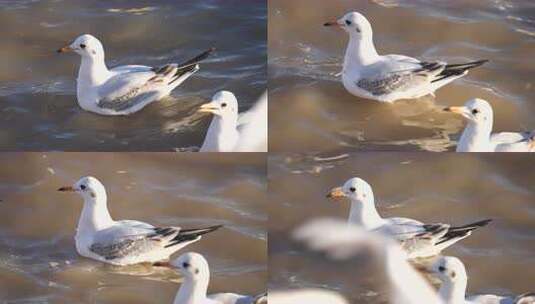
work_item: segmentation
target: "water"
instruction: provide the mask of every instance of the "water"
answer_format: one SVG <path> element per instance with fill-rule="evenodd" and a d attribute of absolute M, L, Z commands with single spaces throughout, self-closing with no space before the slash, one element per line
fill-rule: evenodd
<path fill-rule="evenodd" d="M 179 252 L 195 251 L 205 255 L 211 267 L 212 277 L 209 292 L 230 291 L 253 294 L 265 291 L 267 276 L 267 210 L 265 158 L 262 154 L 249 154 L 239 156 L 225 155 L 216 157 L 154 153 L 30 153 L 0 154 L 0 221 L 0 298 L 2 303 L 171 303 L 179 287 L 180 275 L 172 270 L 141 265 L 122 267 L 114 267 L 81 257 L 76 252 L 73 239 L 82 204 L 80 196 L 55 191 L 61 186 L 72 184 L 81 176 L 90 174 L 100 179 L 107 188 L 110 212 L 115 219 L 136 219 L 163 226 L 171 225 L 196 227 L 224 223 L 224 228 L 183 249 Z"/>
<path fill-rule="evenodd" d="M 353 155 L 342 155 L 334 160 L 325 160 L 325 154 L 293 154 L 270 156 L 268 163 L 270 197 L 269 250 L 270 288 L 279 289 L 309 287 L 322 287 L 339 291 L 356 303 L 378 304 L 386 302 L 385 284 L 382 277 L 376 274 L 373 258 L 364 256 L 348 263 L 326 261 L 323 256 L 304 251 L 302 247 L 291 242 L 289 234 L 295 227 L 310 219 L 320 217 L 333 217 L 345 220 L 349 213 L 349 205 L 346 201 L 334 202 L 324 198 L 331 188 L 342 185 L 349 177 L 358 176 L 368 181 L 373 187 L 378 211 L 384 217 L 398 216 L 418 219 L 425 222 L 442 222 L 456 224 L 468 223 L 487 218 L 495 219 L 490 225 L 475 231 L 473 235 L 445 250 L 444 254 L 458 257 L 465 263 L 469 277 L 468 290 L 469 294 L 480 293 L 519 294 L 533 290 L 535 259 L 533 255 L 535 248 L 535 193 L 532 186 L 535 179 L 535 166 L 530 155 L 519 155 L 514 158 L 502 155 L 478 155 L 401 153 L 361 153 Z"/>
<path fill-rule="evenodd" d="M 201 145 L 210 120 L 209 116 L 196 113 L 199 105 L 208 101 L 217 91 L 225 89 L 235 93 L 240 103 L 240 112 L 249 109 L 266 88 L 266 15 L 267 8 L 266 1 L 151 1 L 114 1 L 78 0 L 70 1 L 45 0 L 41 1 L 0 1 L 0 39 L 3 43 L 0 52 L 0 150 L 17 151 L 43 151 L 58 150 L 81 151 L 157 151 L 192 150 Z M 82 33 L 92 33 L 104 43 L 108 67 L 126 64 L 139 64 L 156 66 L 188 59 L 213 46 L 218 51 L 201 65 L 201 70 L 173 92 L 171 96 L 146 107 L 143 111 L 127 117 L 103 117 L 83 111 L 76 103 L 76 80 L 80 58 L 75 54 L 56 54 L 55 50 L 69 43 Z"/>
<path fill-rule="evenodd" d="M 527 0 L 504 1 L 468 0 L 447 1 L 407 0 L 343 1 L 298 0 L 294 1 L 272 0 L 269 11 L 269 44 L 270 128 L 270 146 L 272 151 L 375 151 L 379 150 L 400 151 L 453 151 L 464 124 L 461 118 L 441 111 L 445 106 L 460 105 L 470 98 L 479 97 L 490 101 L 495 110 L 495 130 L 513 131 L 532 130 L 535 126 L 532 118 L 535 114 L 535 87 L 533 83 L 535 63 L 531 58 L 535 50 L 535 2 Z M 485 58 L 492 60 L 463 78 L 437 91 L 436 98 L 426 97 L 416 101 L 402 101 L 394 105 L 380 104 L 355 97 L 346 92 L 336 74 L 341 71 L 344 53 L 348 37 L 346 33 L 322 26 L 324 22 L 335 19 L 354 9 L 368 17 L 374 29 L 374 40 L 380 54 L 404 54 L 426 60 L 443 60 L 455 62 Z"/>

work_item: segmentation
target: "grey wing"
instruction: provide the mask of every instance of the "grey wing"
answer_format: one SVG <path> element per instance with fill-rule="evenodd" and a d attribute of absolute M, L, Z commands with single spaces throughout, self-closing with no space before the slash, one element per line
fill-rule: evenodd
<path fill-rule="evenodd" d="M 118 74 L 122 73 L 139 72 L 147 72 L 152 70 L 153 68 L 148 66 L 138 65 L 124 65 L 122 66 L 118 66 L 111 69 L 110 70 L 110 71 Z"/>
<path fill-rule="evenodd" d="M 155 228 L 145 223 L 133 221 L 121 221 L 119 225 L 113 226 L 98 233 L 93 244 L 89 248 L 91 251 L 107 260 L 111 260 L 131 255 L 139 254 L 150 251 L 154 249 L 162 247 L 162 239 L 174 234 L 175 230 L 171 228 Z"/>
<path fill-rule="evenodd" d="M 421 62 L 395 61 L 390 63 L 379 62 L 376 67 L 371 67 L 369 75 L 374 75 L 370 76 L 363 75 L 356 83 L 358 87 L 376 96 L 389 94 L 398 91 L 408 90 L 431 82 L 435 76 L 439 74 L 444 69 L 445 64 L 438 62 Z"/>
<path fill-rule="evenodd" d="M 531 152 L 533 149 L 533 141 L 535 141 L 535 131 L 531 132 L 521 132 L 517 133 L 513 132 L 504 132 L 491 135 L 491 143 L 496 146 L 495 151 L 498 152 Z"/>
<path fill-rule="evenodd" d="M 154 99 L 160 94 L 160 90 L 167 88 L 168 84 L 174 79 L 177 68 L 177 64 L 169 64 L 162 67 L 154 68 L 149 70 L 120 73 L 112 77 L 98 89 L 99 97 L 99 106 L 105 109 L 109 109 L 117 111 L 125 110 L 137 104 L 145 102 L 149 99 Z"/>

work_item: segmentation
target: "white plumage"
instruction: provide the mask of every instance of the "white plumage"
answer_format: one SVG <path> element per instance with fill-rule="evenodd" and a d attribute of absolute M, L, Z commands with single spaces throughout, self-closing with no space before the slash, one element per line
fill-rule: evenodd
<path fill-rule="evenodd" d="M 409 99 L 418 98 L 430 94 L 434 94 L 435 90 L 467 74 L 468 70 L 484 64 L 486 60 L 457 64 L 449 64 L 439 61 L 427 62 L 403 55 L 378 55 L 373 42 L 373 32 L 370 22 L 361 13 L 351 12 L 336 21 L 325 23 L 325 26 L 335 26 L 341 28 L 349 34 L 349 41 L 345 55 L 342 74 L 343 85 L 350 93 L 356 96 L 382 102 L 393 102 L 400 99 Z"/>
<path fill-rule="evenodd" d="M 74 51 L 82 57 L 77 80 L 77 100 L 80 107 L 87 111 L 103 115 L 127 115 L 139 111 L 147 105 L 168 95 L 176 88 L 199 69 L 198 63 L 207 57 L 214 49 L 208 50 L 192 59 L 179 64 L 173 63 L 158 67 L 153 67 L 138 65 L 119 66 L 112 69 L 108 69 L 105 62 L 104 48 L 99 40 L 92 35 L 86 34 L 80 36 L 71 44 L 58 50 L 58 52 Z"/>

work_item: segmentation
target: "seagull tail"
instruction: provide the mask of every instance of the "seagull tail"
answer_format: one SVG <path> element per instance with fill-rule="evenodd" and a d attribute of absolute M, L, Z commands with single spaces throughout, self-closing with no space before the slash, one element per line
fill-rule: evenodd
<path fill-rule="evenodd" d="M 493 219 L 486 219 L 481 221 L 475 222 L 467 225 L 456 227 L 451 227 L 448 231 L 436 244 L 437 245 L 446 244 L 450 245 L 470 235 L 472 231 L 478 228 L 483 227 L 489 224 Z"/>
<path fill-rule="evenodd" d="M 196 65 L 210 56 L 210 54 L 214 52 L 216 48 L 211 48 L 207 50 L 198 55 L 197 56 L 186 61 L 178 64 L 177 68 L 178 66 L 177 76 L 179 73 L 182 74 L 180 71 L 183 69 L 191 68 L 191 66 L 195 66 Z"/>
<path fill-rule="evenodd" d="M 180 230 L 178 234 L 164 247 L 168 248 L 176 245 L 181 243 L 193 241 L 197 240 L 203 235 L 217 230 L 222 227 L 224 226 L 222 225 L 214 225 L 216 226 L 212 226 L 198 229 L 188 229 Z"/>
<path fill-rule="evenodd" d="M 456 77 L 459 77 L 463 75 L 469 70 L 480 66 L 488 62 L 489 60 L 484 59 L 486 60 L 479 60 L 477 61 L 460 64 L 452 64 L 446 65 L 444 69 L 441 73 L 436 76 L 437 78 L 431 81 L 434 83 L 445 79 Z"/>

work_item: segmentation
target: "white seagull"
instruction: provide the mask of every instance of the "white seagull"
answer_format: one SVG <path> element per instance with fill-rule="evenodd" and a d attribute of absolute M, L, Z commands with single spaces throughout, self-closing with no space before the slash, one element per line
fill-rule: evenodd
<path fill-rule="evenodd" d="M 213 114 L 213 117 L 200 150 L 200 152 L 267 152 L 267 96 L 265 93 L 251 110 L 240 115 L 238 113 L 238 103 L 237 99 L 233 93 L 228 91 L 220 91 L 214 95 L 211 102 L 204 104 L 200 107 L 199 112 Z"/>
<path fill-rule="evenodd" d="M 484 64 L 488 60 L 483 60 L 459 64 L 450 64 L 438 61 L 423 61 L 403 55 L 379 55 L 374 47 L 371 23 L 359 12 L 351 12 L 336 21 L 324 23 L 325 26 L 335 26 L 341 28 L 349 34 L 349 42 L 346 52 L 343 66 L 342 77 L 345 88 L 352 94 L 359 97 L 385 102 L 393 102 L 400 99 L 414 99 L 430 94 L 434 94 L 435 90 L 467 74 L 468 70 Z"/>
<path fill-rule="evenodd" d="M 515 297 L 510 297 L 494 295 L 478 295 L 467 297 L 465 300 L 465 295 L 467 287 L 467 282 L 468 278 L 464 264 L 457 258 L 452 257 L 441 257 L 431 266 L 431 271 L 441 280 L 442 284 L 439 290 L 439 295 L 443 300 L 445 304 L 535 304 L 535 293 L 528 293 Z"/>
<path fill-rule="evenodd" d="M 392 237 L 400 242 L 402 248 L 406 250 L 409 259 L 426 258 L 432 257 L 438 255 L 442 250 L 471 235 L 472 231 L 480 227 L 487 225 L 492 220 L 485 220 L 458 227 L 453 227 L 447 224 L 438 223 L 434 224 L 425 224 L 417 220 L 406 218 L 382 218 L 377 211 L 375 206 L 374 195 L 371 187 L 367 182 L 360 178 L 355 177 L 348 180 L 343 186 L 332 189 L 326 197 L 335 199 L 345 197 L 350 199 L 351 205 L 348 223 L 357 225 L 369 231 L 376 231 Z"/>
<path fill-rule="evenodd" d="M 77 80 L 77 97 L 78 103 L 84 110 L 103 115 L 127 115 L 137 112 L 147 105 L 168 95 L 176 88 L 199 69 L 198 63 L 207 57 L 214 49 L 207 50 L 194 58 L 178 64 L 174 63 L 158 67 L 153 67 L 138 65 L 128 65 L 115 67 L 109 70 L 105 64 L 104 49 L 100 41 L 92 35 L 84 34 L 75 39 L 70 45 L 60 48 L 59 53 L 74 51 L 82 57 Z"/>
<path fill-rule="evenodd" d="M 210 278 L 210 272 L 208 263 L 204 257 L 197 253 L 190 252 L 182 255 L 178 258 L 170 263 L 176 269 L 184 276 L 184 280 L 177 293 L 173 303 L 176 304 L 262 304 L 267 304 L 267 293 L 256 296 L 248 296 L 231 293 L 220 293 L 207 296 L 207 292 Z"/>
<path fill-rule="evenodd" d="M 379 233 L 367 231 L 355 225 L 349 225 L 341 220 L 327 219 L 314 219 L 295 230 L 294 238 L 305 243 L 313 250 L 327 253 L 330 258 L 337 260 L 345 260 L 364 255 L 378 260 L 382 274 L 380 276 L 386 278 L 390 289 L 389 304 L 443 304 L 436 292 L 424 278 L 408 263 L 406 254 L 397 243 Z"/>
<path fill-rule="evenodd" d="M 535 131 L 529 132 L 504 132 L 491 134 L 493 127 L 493 110 L 490 104 L 483 99 L 475 98 L 466 102 L 464 106 L 458 107 L 448 107 L 443 110 L 459 114 L 463 116 L 468 122 L 466 127 L 462 134 L 456 149 L 457 152 L 535 152 Z"/>
<path fill-rule="evenodd" d="M 203 235 L 219 229 L 221 225 L 214 226 L 198 229 L 183 229 L 179 227 L 155 227 L 147 223 L 131 220 L 114 221 L 107 208 L 107 197 L 105 188 L 102 183 L 93 177 L 83 177 L 72 186 L 62 187 L 57 191 L 78 193 L 84 200 L 83 210 L 79 219 L 75 240 L 77 252 L 82 256 L 115 265 L 121 266 L 142 263 L 155 263 L 169 259 L 170 255 L 189 244 L 200 240 Z"/>

